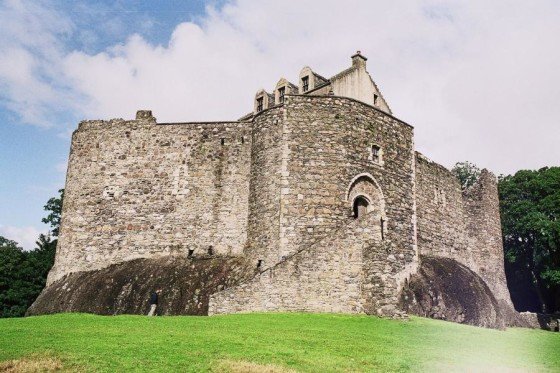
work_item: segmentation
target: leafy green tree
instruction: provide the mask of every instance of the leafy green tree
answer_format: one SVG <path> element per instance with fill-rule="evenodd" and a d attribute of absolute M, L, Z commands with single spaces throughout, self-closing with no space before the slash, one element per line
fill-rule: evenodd
<path fill-rule="evenodd" d="M 525 275 L 532 283 L 539 299 L 541 312 L 549 312 L 560 311 L 560 167 L 546 167 L 536 171 L 522 170 L 513 175 L 499 177 L 499 184 L 500 206 L 506 263 L 517 275 L 512 278 L 510 273 L 509 279 L 514 282 Z"/>
<path fill-rule="evenodd" d="M 463 162 L 459 162 L 455 164 L 451 171 L 459 180 L 461 185 L 462 190 L 465 190 L 474 184 L 478 179 L 480 175 L 481 171 L 476 165 L 470 162 L 467 161 Z"/>
<path fill-rule="evenodd" d="M 29 275 L 26 265 L 26 255 L 22 248 L 15 242 L 4 237 L 0 236 L 0 317 L 11 317 L 23 315 L 28 306 L 26 300 L 31 296 L 26 281 L 26 276 Z"/>
<path fill-rule="evenodd" d="M 58 237 L 59 233 L 60 226 L 61 220 L 62 208 L 64 193 L 64 189 L 58 190 L 59 196 L 50 198 L 47 202 L 48 203 L 44 206 L 44 210 L 50 212 L 46 217 L 42 219 L 42 222 L 50 225 L 52 229 L 51 232 L 52 236 Z"/>
<path fill-rule="evenodd" d="M 36 248 L 30 251 L 24 251 L 16 242 L 0 236 L 0 317 L 12 317 L 23 316 L 28 308 L 37 297 L 45 285 L 48 273 L 54 262 L 57 240 L 52 238 L 50 234 L 41 234 L 36 242 Z M 50 214 L 42 221 L 51 225 L 53 237 L 58 236 L 60 225 L 63 195 L 64 191 L 60 189 L 58 197 L 50 198 L 44 208 Z"/>

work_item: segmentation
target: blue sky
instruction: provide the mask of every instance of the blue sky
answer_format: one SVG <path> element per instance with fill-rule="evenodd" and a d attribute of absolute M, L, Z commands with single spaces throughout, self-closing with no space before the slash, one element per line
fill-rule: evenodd
<path fill-rule="evenodd" d="M 270 91 L 281 76 L 294 81 L 300 69 L 307 64 L 322 75 L 331 76 L 350 65 L 349 56 L 359 49 L 368 57 L 368 69 L 396 115 L 414 126 L 417 149 L 448 168 L 458 161 L 470 160 L 497 173 L 511 173 L 521 169 L 559 164 L 560 110 L 560 48 L 560 3 L 554 0 L 516 1 L 457 0 L 336 1 L 332 0 L 287 1 L 133 1 L 5 0 L 0 2 L 0 223 L 0 234 L 31 248 L 37 235 L 48 228 L 39 221 L 44 216 L 43 205 L 64 183 L 71 134 L 81 119 L 132 118 L 138 108 L 152 109 L 159 121 L 177 121 L 234 119 L 251 110 L 254 93 L 262 87 Z"/>
<path fill-rule="evenodd" d="M 65 109 L 49 119 L 58 125 L 35 123 L 30 125 L 15 111 L 6 104 L 6 97 L 0 97 L 0 121 L 3 134 L 0 139 L 0 234 L 12 239 L 16 239 L 28 249 L 33 247 L 34 240 L 39 233 L 48 230 L 40 221 L 45 215 L 43 207 L 49 198 L 56 195 L 58 190 L 64 186 L 67 159 L 70 147 L 70 132 L 84 116 L 79 112 Z M 25 13 L 41 16 L 45 10 L 55 10 L 57 14 L 63 15 L 72 24 L 69 31 L 60 35 L 63 51 L 81 50 L 93 55 L 109 47 L 122 42 L 129 36 L 136 33 L 155 44 L 166 44 L 175 27 L 181 22 L 194 21 L 203 15 L 207 5 L 219 6 L 221 2 L 187 1 L 98 1 L 93 2 L 64 0 L 49 2 L 4 2 L 0 7 L 5 17 L 7 12 L 23 14 L 20 18 L 25 18 Z M 9 35 L 4 33 L 0 40 Z"/>

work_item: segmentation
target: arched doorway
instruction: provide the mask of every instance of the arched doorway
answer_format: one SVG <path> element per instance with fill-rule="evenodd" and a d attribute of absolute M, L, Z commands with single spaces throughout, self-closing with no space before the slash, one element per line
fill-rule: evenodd
<path fill-rule="evenodd" d="M 387 218 L 385 212 L 385 200 L 381 189 L 371 174 L 364 173 L 358 175 L 352 179 L 348 186 L 347 193 L 347 198 L 350 216 L 352 219 L 362 219 L 367 217 L 375 227 L 374 231 L 380 240 L 384 240 L 387 232 Z"/>
<path fill-rule="evenodd" d="M 353 215 L 355 219 L 363 218 L 367 213 L 370 202 L 369 203 L 368 199 L 363 196 L 359 196 L 355 198 L 353 205 Z"/>

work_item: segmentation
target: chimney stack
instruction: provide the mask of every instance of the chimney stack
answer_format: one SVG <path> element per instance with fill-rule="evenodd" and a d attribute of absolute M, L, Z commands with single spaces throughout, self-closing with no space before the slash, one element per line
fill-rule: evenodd
<path fill-rule="evenodd" d="M 352 66 L 354 67 L 358 67 L 363 66 L 365 69 L 367 59 L 365 56 L 361 55 L 361 53 L 359 50 L 355 53 L 357 54 L 352 55 Z"/>

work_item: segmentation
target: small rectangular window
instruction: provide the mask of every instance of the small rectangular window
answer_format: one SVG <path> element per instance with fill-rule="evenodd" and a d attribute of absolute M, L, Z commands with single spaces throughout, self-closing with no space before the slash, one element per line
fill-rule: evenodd
<path fill-rule="evenodd" d="M 309 76 L 306 76 L 302 78 L 302 90 L 303 92 L 307 92 L 309 88 Z"/>
<path fill-rule="evenodd" d="M 259 112 L 263 110 L 263 97 L 259 97 L 258 99 L 257 97 L 257 112 Z"/>
<path fill-rule="evenodd" d="M 375 94 L 373 96 L 373 104 L 376 105 L 377 105 L 378 100 L 378 96 L 379 95 Z"/>
<path fill-rule="evenodd" d="M 380 161 L 380 147 L 376 145 L 372 145 L 371 149 L 372 161 L 376 163 L 379 163 Z"/>
<path fill-rule="evenodd" d="M 279 91 L 279 103 L 284 103 L 285 91 L 285 87 L 281 87 L 283 88 L 279 88 L 278 93 Z"/>

